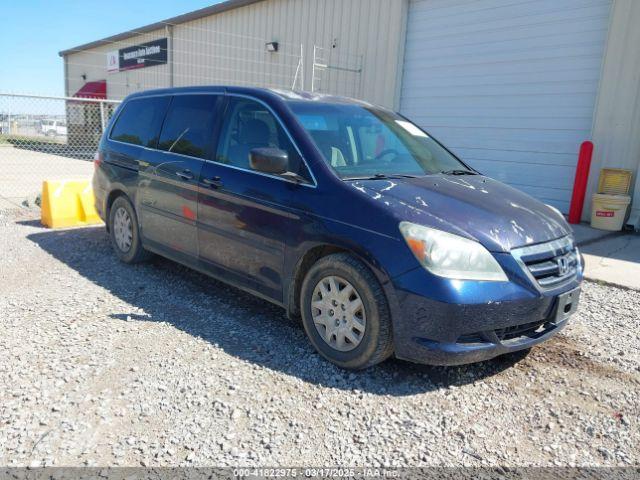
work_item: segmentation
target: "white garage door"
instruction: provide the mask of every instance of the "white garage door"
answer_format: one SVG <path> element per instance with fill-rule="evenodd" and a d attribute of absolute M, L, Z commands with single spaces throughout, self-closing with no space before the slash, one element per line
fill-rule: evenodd
<path fill-rule="evenodd" d="M 487 175 L 507 183 L 559 208 L 564 212 L 568 211 L 578 149 L 581 142 L 590 138 L 593 114 L 607 34 L 611 0 L 410 0 L 404 71 L 401 92 L 401 112 L 421 125 L 472 166 Z"/>

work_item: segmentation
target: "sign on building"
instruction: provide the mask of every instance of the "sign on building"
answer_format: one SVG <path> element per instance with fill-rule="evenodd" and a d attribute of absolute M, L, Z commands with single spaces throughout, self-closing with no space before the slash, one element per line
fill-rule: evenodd
<path fill-rule="evenodd" d="M 110 72 L 115 72 L 119 71 L 119 52 L 118 50 L 114 50 L 107 53 L 107 71 Z"/>
<path fill-rule="evenodd" d="M 167 37 L 162 39 L 154 40 L 146 43 L 108 52 L 107 55 L 107 72 L 115 72 L 139 68 L 143 68 L 167 63 Z"/>

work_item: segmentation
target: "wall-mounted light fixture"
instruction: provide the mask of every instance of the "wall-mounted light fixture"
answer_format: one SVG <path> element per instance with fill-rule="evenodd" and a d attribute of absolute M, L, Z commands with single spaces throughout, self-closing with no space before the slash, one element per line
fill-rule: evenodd
<path fill-rule="evenodd" d="M 82 74 L 81 77 L 83 81 L 86 81 L 87 77 L 87 76 L 86 74 Z"/>
<path fill-rule="evenodd" d="M 269 52 L 277 52 L 279 47 L 279 43 L 277 42 L 268 42 L 270 43 L 266 43 L 266 50 Z"/>

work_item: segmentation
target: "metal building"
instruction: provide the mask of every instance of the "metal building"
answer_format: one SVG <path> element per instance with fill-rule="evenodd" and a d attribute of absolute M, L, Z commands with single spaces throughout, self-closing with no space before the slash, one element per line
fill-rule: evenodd
<path fill-rule="evenodd" d="M 61 52 L 65 62 L 67 95 L 73 95 L 88 82 L 106 82 L 106 93 L 109 98 L 119 99 L 134 91 L 157 87 L 211 84 L 257 85 L 277 88 L 340 92 L 390 106 L 394 104 L 396 77 L 401 68 L 400 50 L 406 14 L 404 0 L 230 0 L 216 5 Z M 131 57 L 140 47 L 161 46 L 165 56 L 148 59 Z M 119 60 L 120 65 L 108 65 L 109 58 Z"/>
<path fill-rule="evenodd" d="M 157 87 L 205 84 L 254 85 L 335 93 L 356 97 L 400 110 L 432 133 L 472 166 L 567 212 L 580 142 L 591 138 L 596 145 L 588 194 L 597 184 L 599 169 L 606 166 L 632 169 L 637 174 L 640 161 L 640 43 L 640 2 L 635 0 L 433 0 L 232 0 L 61 52 L 64 58 L 67 95 L 96 93 L 117 100 L 134 91 Z M 635 198 L 629 223 L 640 225 L 640 183 L 635 175 Z M 590 214 L 588 195 L 584 217 Z"/>

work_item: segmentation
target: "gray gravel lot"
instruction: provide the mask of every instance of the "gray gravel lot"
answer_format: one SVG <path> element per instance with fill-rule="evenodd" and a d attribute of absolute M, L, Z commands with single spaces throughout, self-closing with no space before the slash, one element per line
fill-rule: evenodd
<path fill-rule="evenodd" d="M 58 180 L 74 178 L 91 178 L 94 169 L 92 161 L 83 160 L 41 151 L 31 150 L 27 148 L 20 148 L 7 143 L 0 143 L 0 209 L 12 204 L 18 206 L 27 198 L 31 203 L 42 190 L 43 179 L 52 180 Z M 63 152 L 73 148 L 62 144 L 57 148 Z M 57 147 L 52 147 L 55 152 Z"/>
<path fill-rule="evenodd" d="M 394 360 L 360 373 L 343 372 L 321 359 L 311 348 L 300 325 L 286 319 L 281 309 L 163 259 L 133 267 L 117 263 L 102 227 L 54 231 L 41 228 L 30 211 L 0 214 L 0 465 L 335 465 L 347 466 L 380 465 L 638 465 L 640 461 L 640 292 L 585 283 L 581 307 L 571 325 L 553 340 L 526 353 L 475 365 L 451 368 L 420 366 Z"/>

